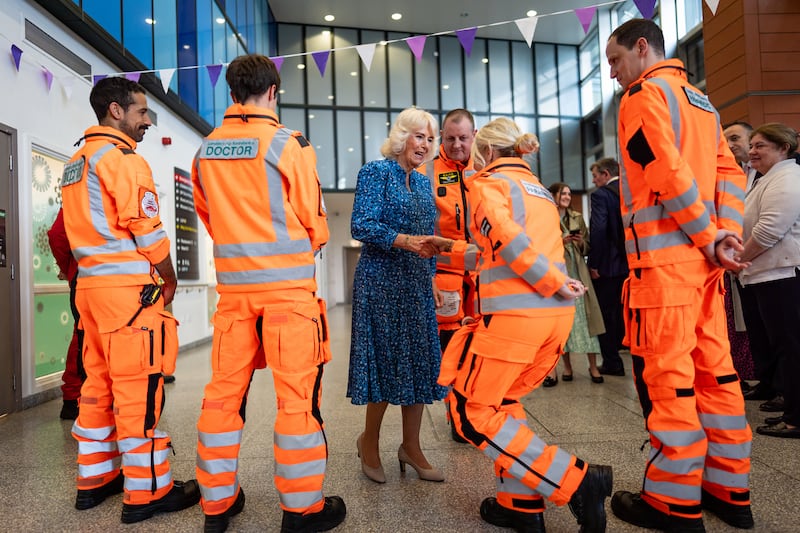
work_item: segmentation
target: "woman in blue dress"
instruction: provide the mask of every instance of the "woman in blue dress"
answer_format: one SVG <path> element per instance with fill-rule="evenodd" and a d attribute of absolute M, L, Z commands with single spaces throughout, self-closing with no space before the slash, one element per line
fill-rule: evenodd
<path fill-rule="evenodd" d="M 415 169 L 434 156 L 433 144 L 438 125 L 433 116 L 422 110 L 411 108 L 400 113 L 381 149 L 386 159 L 369 162 L 359 171 L 351 223 L 352 236 L 363 244 L 354 279 L 351 348 L 347 397 L 356 405 L 367 405 L 364 432 L 358 437 L 357 444 L 363 472 L 374 481 L 383 484 L 386 480 L 379 454 L 379 436 L 382 420 L 388 404 L 400 405 L 402 412 L 403 441 L 398 450 L 401 472 L 407 463 L 417 471 L 420 478 L 433 481 L 444 481 L 441 472 L 429 464 L 421 449 L 419 435 L 424 406 L 444 397 L 446 389 L 437 384 L 441 355 L 436 322 L 433 289 L 436 247 L 432 238 L 436 210 L 429 180 Z"/>

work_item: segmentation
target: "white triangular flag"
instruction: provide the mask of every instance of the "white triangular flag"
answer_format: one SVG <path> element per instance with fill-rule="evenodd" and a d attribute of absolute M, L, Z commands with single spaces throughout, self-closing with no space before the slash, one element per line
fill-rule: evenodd
<path fill-rule="evenodd" d="M 719 4 L 719 0 L 706 0 L 706 3 L 712 12 L 713 15 L 715 15 Z"/>
<path fill-rule="evenodd" d="M 519 30 L 522 34 L 526 41 L 529 47 L 531 47 L 533 37 L 538 20 L 538 17 L 533 16 L 515 20 L 515 22 Z"/>
<path fill-rule="evenodd" d="M 70 101 L 72 96 L 73 90 L 73 85 L 74 79 L 70 77 L 68 78 L 62 78 L 64 79 L 58 78 L 61 85 L 62 90 L 66 100 Z"/>
<path fill-rule="evenodd" d="M 168 93 L 170 84 L 176 70 L 174 67 L 169 69 L 162 69 L 158 71 L 161 81 L 161 83 L 165 93 Z"/>
<path fill-rule="evenodd" d="M 370 71 L 371 65 L 374 55 L 376 47 L 375 43 L 359 45 L 355 47 L 364 64 L 367 71 Z"/>

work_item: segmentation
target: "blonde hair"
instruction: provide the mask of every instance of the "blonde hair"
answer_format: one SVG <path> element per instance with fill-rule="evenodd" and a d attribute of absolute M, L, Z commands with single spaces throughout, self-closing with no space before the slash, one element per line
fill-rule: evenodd
<path fill-rule="evenodd" d="M 509 118 L 501 117 L 490 122 L 478 130 L 472 149 L 472 157 L 476 164 L 481 167 L 485 166 L 486 162 L 482 154 L 489 148 L 500 157 L 519 157 L 526 154 L 537 152 L 540 146 L 537 136 L 532 133 L 523 133 L 515 122 Z"/>
<path fill-rule="evenodd" d="M 382 155 L 388 159 L 396 160 L 398 155 L 402 153 L 405 149 L 408 138 L 413 130 L 423 126 L 426 126 L 434 137 L 438 129 L 438 123 L 432 114 L 421 109 L 415 108 L 407 108 L 400 113 L 397 118 L 390 131 L 389 136 L 382 145 L 380 150 Z M 436 154 L 436 149 L 431 149 L 428 155 L 428 160 L 433 159 Z"/>
<path fill-rule="evenodd" d="M 753 130 L 750 134 L 750 141 L 755 135 L 759 134 L 772 143 L 776 145 L 779 149 L 786 145 L 788 149 L 787 157 L 791 157 L 797 152 L 798 146 L 798 133 L 793 129 L 785 124 L 776 122 L 764 124 Z"/>

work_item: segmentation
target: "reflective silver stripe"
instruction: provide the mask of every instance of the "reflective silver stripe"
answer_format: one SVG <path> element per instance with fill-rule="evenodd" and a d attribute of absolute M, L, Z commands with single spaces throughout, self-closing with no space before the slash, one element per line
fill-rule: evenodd
<path fill-rule="evenodd" d="M 526 227 L 525 223 L 526 213 L 523 193 L 519 184 L 514 180 L 502 173 L 494 173 L 491 177 L 506 181 L 509 185 L 509 191 L 513 214 L 513 221 L 523 228 Z"/>
<path fill-rule="evenodd" d="M 464 257 L 464 262 L 465 270 L 470 271 L 474 271 L 477 269 L 478 249 L 476 245 L 472 244 L 468 244 Z"/>
<path fill-rule="evenodd" d="M 284 464 L 276 462 L 274 474 L 279 477 L 287 479 L 297 479 L 312 476 L 321 475 L 325 474 L 327 461 L 323 459 L 294 464 Z"/>
<path fill-rule="evenodd" d="M 315 273 L 315 266 L 313 264 L 293 267 L 279 268 L 272 268 L 252 270 L 224 272 L 217 271 L 217 279 L 219 283 L 224 284 L 241 285 L 267 283 L 283 281 L 310 279 L 314 277 Z"/>
<path fill-rule="evenodd" d="M 77 247 L 73 250 L 73 254 L 77 260 L 87 257 L 102 254 L 111 254 L 136 250 L 136 243 L 131 239 L 117 239 L 119 240 L 110 241 L 98 246 Z"/>
<path fill-rule="evenodd" d="M 144 274 L 149 275 L 151 270 L 151 266 L 149 262 L 145 261 L 128 261 L 120 263 L 112 263 L 100 264 L 90 267 L 79 266 L 79 277 L 96 276 L 120 275 L 133 274 Z"/>
<path fill-rule="evenodd" d="M 690 472 L 703 469 L 705 457 L 692 457 L 672 460 L 664 454 L 655 449 L 651 449 L 650 454 L 650 458 L 653 464 L 659 469 L 666 472 L 677 475 L 688 475 Z"/>
<path fill-rule="evenodd" d="M 749 486 L 749 474 L 737 474 L 721 470 L 716 468 L 706 467 L 704 474 L 704 481 L 720 485 L 727 488 L 747 489 Z"/>
<path fill-rule="evenodd" d="M 536 494 L 535 490 L 529 487 L 518 480 L 513 478 L 503 477 L 496 477 L 496 491 L 499 493 L 504 493 L 522 495 L 529 495 Z"/>
<path fill-rule="evenodd" d="M 152 455 L 148 452 L 140 453 L 134 453 L 128 452 L 123 455 L 122 464 L 124 466 L 148 467 L 161 464 L 167 461 L 169 452 L 169 448 L 161 450 L 156 450 Z"/>
<path fill-rule="evenodd" d="M 549 271 L 549 262 L 545 255 L 539 254 L 535 262 L 522 274 L 522 278 L 526 280 L 532 286 L 539 282 Z"/>
<path fill-rule="evenodd" d="M 722 205 L 719 210 L 718 217 L 720 219 L 727 219 L 731 220 L 738 225 L 741 226 L 743 225 L 743 214 L 736 209 L 727 205 Z"/>
<path fill-rule="evenodd" d="M 700 502 L 701 496 L 701 489 L 700 484 L 696 486 L 678 483 L 664 482 L 657 482 L 645 477 L 644 486 L 644 491 L 650 494 L 660 495 L 683 500 Z"/>
<path fill-rule="evenodd" d="M 291 131 L 286 128 L 278 128 L 264 156 L 272 224 L 278 242 L 289 241 L 289 236 L 286 221 L 286 214 L 283 199 L 283 178 L 278 166 L 282 153 L 291 137 Z"/>
<path fill-rule="evenodd" d="M 558 448 L 554 457 L 544 477 L 556 484 L 562 479 L 570 465 L 572 464 L 572 455 Z M 540 484 L 539 487 L 544 488 L 548 484 Z"/>
<path fill-rule="evenodd" d="M 165 432 L 156 429 L 152 438 L 129 437 L 118 441 L 119 450 L 124 453 L 127 453 L 135 449 L 140 446 L 147 444 L 156 439 L 164 439 L 169 437 Z"/>
<path fill-rule="evenodd" d="M 515 236 L 501 251 L 499 255 L 504 259 L 507 264 L 513 263 L 530 245 L 531 241 L 524 231 Z"/>
<path fill-rule="evenodd" d="M 482 285 L 485 285 L 497 281 L 508 279 L 515 279 L 519 277 L 508 265 L 497 265 L 480 271 L 480 281 Z"/>
<path fill-rule="evenodd" d="M 708 428 L 728 430 L 736 430 L 745 429 L 747 426 L 747 421 L 744 415 L 725 415 L 702 413 L 698 413 L 699 419 L 704 428 Z"/>
<path fill-rule="evenodd" d="M 506 449 L 517 434 L 520 426 L 519 422 L 511 417 L 507 417 L 501 429 L 491 440 L 498 446 L 503 449 Z M 487 450 L 491 447 L 490 445 Z"/>
<path fill-rule="evenodd" d="M 749 458 L 751 454 L 752 442 L 750 441 L 738 444 L 728 444 L 713 442 L 709 441 L 707 456 L 726 458 L 729 459 L 745 459 Z"/>
<path fill-rule="evenodd" d="M 145 478 L 133 478 L 126 475 L 125 478 L 124 487 L 125 491 L 146 491 L 150 492 L 152 490 L 153 480 L 151 477 Z M 166 488 L 172 481 L 172 474 L 171 471 L 155 478 L 156 482 L 156 489 Z"/>
<path fill-rule="evenodd" d="M 322 431 L 318 431 L 313 433 L 302 435 L 289 435 L 274 433 L 274 444 L 279 448 L 285 450 L 301 450 L 314 448 L 325 444 L 325 440 Z"/>
<path fill-rule="evenodd" d="M 484 298 L 482 296 L 480 300 L 482 312 L 495 312 L 518 309 L 560 308 L 574 306 L 574 302 L 570 300 L 562 300 L 554 297 L 552 298 L 544 297 L 538 293 L 525 292 L 527 293 Z"/>
<path fill-rule="evenodd" d="M 100 179 L 96 171 L 96 167 L 102 157 L 107 153 L 115 148 L 114 144 L 110 143 L 97 150 L 89 160 L 89 167 L 87 177 L 87 187 L 89 199 L 89 208 L 93 227 L 104 240 L 109 241 L 116 240 L 109 227 L 103 204 L 103 195 L 100 184 Z"/>
<path fill-rule="evenodd" d="M 87 428 L 80 426 L 75 422 L 72 427 L 72 433 L 77 436 L 96 441 L 102 441 L 109 437 L 115 429 L 115 426 L 108 426 L 96 428 Z"/>
<path fill-rule="evenodd" d="M 660 442 L 669 447 L 677 447 L 688 446 L 703 441 L 706 437 L 706 433 L 701 429 L 696 430 L 686 431 L 652 431 L 652 433 Z"/>
<path fill-rule="evenodd" d="M 134 239 L 138 247 L 142 248 L 150 246 L 163 239 L 167 238 L 166 232 L 163 228 L 159 228 L 147 234 L 143 235 L 134 235 Z"/>
<path fill-rule="evenodd" d="M 664 205 L 658 204 L 660 205 L 651 206 L 628 212 L 622 217 L 623 223 L 626 227 L 630 225 L 631 219 L 635 216 L 637 224 L 641 224 L 671 218 L 665 211 Z"/>
<path fill-rule="evenodd" d="M 78 453 L 81 455 L 88 455 L 96 453 L 110 453 L 117 452 L 117 445 L 116 441 L 78 441 Z"/>
<path fill-rule="evenodd" d="M 290 509 L 307 509 L 323 499 L 322 493 L 320 489 L 319 491 L 298 492 L 284 493 L 279 493 L 280 500 L 282 505 Z"/>
<path fill-rule="evenodd" d="M 691 242 L 687 235 L 681 229 L 676 231 L 645 237 L 639 237 L 638 243 L 640 252 L 646 252 L 663 249 L 675 246 L 691 244 Z M 632 239 L 626 240 L 626 250 L 630 253 L 636 253 L 634 242 Z"/>
<path fill-rule="evenodd" d="M 450 256 L 444 255 L 437 255 L 436 258 L 437 265 L 449 265 L 452 263 L 451 258 Z"/>
<path fill-rule="evenodd" d="M 679 224 L 684 233 L 688 235 L 694 235 L 701 232 L 707 228 L 711 223 L 710 217 L 707 211 L 703 211 L 701 215 L 690 221 L 684 222 Z"/>
<path fill-rule="evenodd" d="M 237 445 L 241 443 L 242 434 L 242 430 L 235 430 L 235 431 L 216 433 L 198 432 L 198 441 L 205 447 L 210 448 Z"/>
<path fill-rule="evenodd" d="M 232 498 L 237 492 L 239 486 L 238 475 L 234 484 L 228 485 L 210 487 L 200 484 L 200 488 L 203 499 L 206 502 L 222 500 L 228 498 Z"/>
<path fill-rule="evenodd" d="M 102 475 L 119 470 L 120 466 L 120 461 L 119 457 L 115 457 L 115 458 L 89 465 L 81 464 L 78 465 L 78 478 L 89 478 Z"/>
<path fill-rule="evenodd" d="M 666 80 L 656 77 L 645 79 L 645 83 L 653 83 L 661 88 L 667 101 L 669 111 L 671 120 L 672 129 L 674 133 L 676 147 L 680 152 L 681 146 L 681 131 L 680 110 L 677 98 L 670 85 Z"/>
<path fill-rule="evenodd" d="M 669 212 L 674 213 L 684 209 L 692 205 L 697 201 L 699 194 L 694 179 L 689 189 L 676 197 L 668 200 L 663 200 L 662 203 Z"/>
<path fill-rule="evenodd" d="M 745 191 L 740 187 L 731 181 L 725 180 L 718 181 L 716 186 L 718 191 L 735 197 L 743 202 L 745 198 Z"/>
<path fill-rule="evenodd" d="M 259 257 L 298 253 L 307 252 L 311 252 L 311 245 L 308 238 L 299 240 L 290 240 L 278 242 L 266 242 L 223 244 L 214 244 L 213 249 L 214 257 L 227 259 L 231 258 L 250 257 Z"/>
<path fill-rule="evenodd" d="M 702 201 L 706 209 L 710 215 L 716 215 L 716 208 L 715 204 L 713 200 L 704 200 Z"/>
<path fill-rule="evenodd" d="M 197 455 L 196 460 L 196 467 L 209 474 L 214 475 L 233 472 L 237 472 L 238 468 L 238 459 L 234 458 L 214 459 L 206 460 Z"/>

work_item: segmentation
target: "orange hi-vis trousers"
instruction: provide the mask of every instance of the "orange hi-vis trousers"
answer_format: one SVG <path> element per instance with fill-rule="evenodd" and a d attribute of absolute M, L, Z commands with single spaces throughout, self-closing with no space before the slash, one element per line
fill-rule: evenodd
<path fill-rule="evenodd" d="M 239 492 L 238 457 L 245 420 L 246 401 L 254 369 L 270 366 L 272 371 L 277 400 L 277 413 L 274 426 L 275 483 L 283 510 L 305 514 L 319 512 L 324 506 L 322 486 L 327 464 L 327 442 L 320 410 L 323 366 L 330 358 L 324 303 L 306 289 L 247 293 L 221 292 L 214 319 L 214 334 L 211 358 L 212 378 L 206 387 L 198 427 L 197 478 L 202 494 L 201 505 L 206 515 L 221 514 L 232 506 Z"/>
<path fill-rule="evenodd" d="M 632 271 L 623 290 L 627 339 L 631 348 L 635 383 L 650 437 L 651 451 L 646 468 L 642 496 L 645 501 L 663 513 L 690 518 L 701 517 L 701 488 L 722 500 L 735 505 L 749 505 L 749 476 L 752 433 L 745 419 L 745 410 L 738 377 L 732 363 L 726 325 L 722 271 L 704 260 Z"/>
<path fill-rule="evenodd" d="M 572 325 L 574 309 L 569 307 L 563 315 L 533 317 L 500 315 L 485 316 L 477 322 L 461 328 L 451 340 L 443 357 L 439 383 L 443 385 L 452 384 L 453 400 L 449 407 L 452 421 L 460 434 L 494 461 L 498 501 L 503 507 L 526 513 L 543 512 L 545 498 L 557 505 L 567 504 L 584 477 L 587 467 L 584 461 L 554 446 L 546 444 L 528 427 L 524 410 L 518 399 L 537 388 L 556 364 Z"/>
<path fill-rule="evenodd" d="M 178 350 L 177 321 L 163 309 L 163 300 L 141 310 L 131 325 L 127 325 L 139 309 L 140 286 L 77 289 L 76 302 L 84 332 L 83 357 L 86 379 L 81 390 L 79 415 L 71 431 L 78 442 L 78 489 L 92 489 L 108 483 L 119 474 L 120 462 L 125 476 L 124 501 L 131 504 L 145 504 L 163 497 L 171 490 L 173 484 L 168 457 L 171 447 L 169 435 L 156 428 L 165 402 L 162 372 L 173 373 Z"/>

